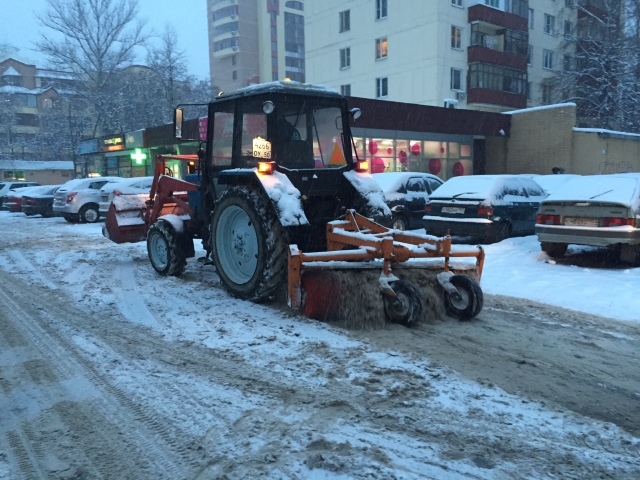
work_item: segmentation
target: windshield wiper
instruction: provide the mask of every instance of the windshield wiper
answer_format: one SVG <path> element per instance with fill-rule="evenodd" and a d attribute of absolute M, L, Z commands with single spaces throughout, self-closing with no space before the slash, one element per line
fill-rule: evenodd
<path fill-rule="evenodd" d="M 469 194 L 474 194 L 479 192 L 462 192 L 464 193 L 460 193 L 452 196 L 451 198 L 455 198 L 459 196 Z"/>
<path fill-rule="evenodd" d="M 613 191 L 613 189 L 611 189 L 607 191 L 600 194 L 598 194 L 592 197 L 589 198 L 592 199 L 593 199 L 600 196 L 605 195 L 605 194 Z"/>

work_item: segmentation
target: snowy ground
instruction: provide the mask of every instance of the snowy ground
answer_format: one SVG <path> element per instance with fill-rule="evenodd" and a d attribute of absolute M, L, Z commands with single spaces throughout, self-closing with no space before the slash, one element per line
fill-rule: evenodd
<path fill-rule="evenodd" d="M 640 478 L 640 441 L 617 426 L 505 391 L 494 384 L 475 383 L 427 357 L 380 346 L 365 336 L 301 318 L 284 307 L 256 305 L 231 298 L 222 290 L 213 269 L 190 259 L 184 278 L 159 278 L 148 264 L 145 244 L 116 245 L 101 237 L 101 225 L 71 225 L 60 219 L 44 219 L 0 212 L 0 435 L 0 478 L 290 478 L 294 479 L 411 478 Z M 640 269 L 597 269 L 547 263 L 534 237 L 524 237 L 489 246 L 482 285 L 485 292 L 530 299 L 623 320 L 640 320 L 640 300 L 633 296 L 640 279 Z M 634 325 L 618 334 L 614 325 L 607 330 L 614 340 L 636 342 Z M 631 401 L 640 402 L 640 386 L 634 377 L 629 388 Z M 86 418 L 90 433 L 77 418 Z M 501 304 L 493 302 L 494 316 Z"/>

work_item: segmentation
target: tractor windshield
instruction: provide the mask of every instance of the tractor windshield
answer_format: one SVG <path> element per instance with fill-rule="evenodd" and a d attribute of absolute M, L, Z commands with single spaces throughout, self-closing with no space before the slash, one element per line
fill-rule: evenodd
<path fill-rule="evenodd" d="M 295 105 L 288 104 L 286 108 L 276 108 L 275 123 L 275 129 L 270 136 L 273 140 L 275 155 L 274 160 L 282 167 L 294 169 L 333 168 L 345 166 L 347 162 L 343 140 L 343 121 L 341 109 L 336 106 L 326 106 L 312 105 L 308 102 L 302 102 Z"/>

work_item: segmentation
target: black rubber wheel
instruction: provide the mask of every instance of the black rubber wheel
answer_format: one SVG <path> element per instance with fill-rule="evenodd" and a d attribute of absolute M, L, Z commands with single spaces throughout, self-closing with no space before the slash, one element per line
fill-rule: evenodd
<path fill-rule="evenodd" d="M 393 322 L 409 327 L 415 325 L 419 320 L 422 314 L 423 307 L 422 302 L 422 297 L 418 288 L 412 282 L 401 280 L 389 283 L 391 287 L 396 294 L 396 298 L 383 294 L 384 309 L 388 319 Z"/>
<path fill-rule="evenodd" d="M 248 187 L 235 187 L 227 190 L 216 204 L 211 223 L 211 241 L 213 261 L 222 282 L 226 288 L 233 296 L 258 302 L 272 299 L 278 289 L 286 284 L 287 253 L 288 243 L 284 230 L 269 199 Z"/>
<path fill-rule="evenodd" d="M 455 275 L 450 278 L 450 283 L 457 288 L 459 293 L 456 295 L 451 294 L 445 290 L 444 295 L 444 302 L 447 313 L 453 317 L 462 320 L 469 320 L 477 316 L 483 308 L 483 293 L 478 283 L 471 278 L 465 275 Z"/>
<path fill-rule="evenodd" d="M 392 229 L 404 231 L 408 229 L 409 225 L 409 222 L 406 216 L 401 214 L 395 214 L 392 218 L 392 223 L 391 227 Z"/>
<path fill-rule="evenodd" d="M 173 227 L 169 222 L 158 220 L 149 230 L 147 236 L 147 245 L 148 255 L 152 266 L 160 275 L 167 276 L 179 276 L 183 273 L 187 263 L 185 254 L 184 241 L 182 237 Z"/>
<path fill-rule="evenodd" d="M 76 215 L 68 214 L 63 216 L 65 217 L 64 218 L 67 222 L 72 223 L 77 223 L 78 221 L 78 219 Z"/>
<path fill-rule="evenodd" d="M 79 212 L 79 217 L 81 222 L 88 223 L 94 223 L 98 221 L 100 217 L 99 209 L 98 205 L 94 204 L 87 204 L 82 207 Z"/>
<path fill-rule="evenodd" d="M 567 250 L 568 244 L 552 242 L 541 242 L 541 250 L 546 253 L 551 257 L 563 257 Z"/>

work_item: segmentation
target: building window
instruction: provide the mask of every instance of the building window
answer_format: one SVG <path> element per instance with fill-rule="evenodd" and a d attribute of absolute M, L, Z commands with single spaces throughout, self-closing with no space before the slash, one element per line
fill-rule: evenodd
<path fill-rule="evenodd" d="M 527 78 L 527 72 L 494 65 L 482 63 L 474 63 L 469 66 L 469 83 L 468 88 L 472 89 L 476 88 L 480 88 L 501 91 L 518 95 L 524 95 Z"/>
<path fill-rule="evenodd" d="M 551 15 L 545 14 L 544 15 L 544 32 L 545 34 L 554 35 L 555 21 L 555 17 Z"/>
<path fill-rule="evenodd" d="M 458 91 L 462 91 L 462 70 L 454 68 L 451 68 L 451 72 L 450 89 Z"/>
<path fill-rule="evenodd" d="M 376 51 L 375 56 L 376 54 L 376 60 L 386 58 L 388 50 L 387 51 L 388 44 L 386 36 L 385 38 L 376 39 Z"/>
<path fill-rule="evenodd" d="M 565 0 L 565 7 L 567 7 L 572 8 L 574 3 L 573 0 Z"/>
<path fill-rule="evenodd" d="M 340 88 L 341 94 L 344 96 L 350 96 L 351 94 L 351 85 L 349 84 L 345 84 L 347 85 L 341 85 Z"/>
<path fill-rule="evenodd" d="M 565 21 L 564 24 L 564 38 L 570 40 L 572 37 L 572 23 L 569 21 Z"/>
<path fill-rule="evenodd" d="M 451 0 L 451 2 L 452 6 L 462 7 L 462 0 Z"/>
<path fill-rule="evenodd" d="M 485 0 L 485 5 L 497 8 L 499 8 L 499 0 Z"/>
<path fill-rule="evenodd" d="M 278 58 L 276 57 L 272 57 L 272 67 L 277 67 L 278 65 Z"/>
<path fill-rule="evenodd" d="M 271 50 L 273 51 L 277 51 L 277 42 L 271 42 Z"/>
<path fill-rule="evenodd" d="M 231 5 L 233 6 L 224 7 L 213 12 L 213 21 L 215 22 L 224 18 L 229 17 L 233 17 L 238 15 L 238 5 Z"/>
<path fill-rule="evenodd" d="M 277 22 L 277 16 L 276 12 L 272 11 L 270 13 L 270 20 L 275 22 L 276 20 Z"/>
<path fill-rule="evenodd" d="M 388 17 L 387 16 L 387 0 L 376 0 L 376 18 L 377 20 Z"/>
<path fill-rule="evenodd" d="M 277 36 L 277 27 L 275 26 L 271 26 L 271 35 L 273 36 Z"/>
<path fill-rule="evenodd" d="M 527 82 L 526 86 L 526 90 L 525 92 L 527 101 L 531 101 L 531 96 L 532 82 Z"/>
<path fill-rule="evenodd" d="M 233 81 L 237 80 L 237 72 L 235 69 L 232 73 L 232 80 L 235 80 Z"/>
<path fill-rule="evenodd" d="M 213 35 L 216 36 L 236 31 L 237 33 L 238 27 L 238 21 L 234 22 L 225 23 L 221 25 L 214 27 L 214 30 Z"/>
<path fill-rule="evenodd" d="M 533 56 L 533 46 L 529 45 L 528 47 L 527 60 L 527 64 L 529 65 L 533 65 L 533 60 L 532 62 Z"/>
<path fill-rule="evenodd" d="M 231 60 L 233 66 L 234 64 L 234 67 L 237 63 L 237 55 L 235 54 L 233 56 L 232 54 Z"/>
<path fill-rule="evenodd" d="M 279 72 L 276 71 L 272 72 L 272 81 L 278 81 L 278 73 Z"/>
<path fill-rule="evenodd" d="M 304 5 L 302 2 L 298 1 L 286 1 L 285 6 L 285 7 L 302 11 L 304 10 Z"/>
<path fill-rule="evenodd" d="M 548 84 L 543 84 L 542 87 L 542 103 L 545 104 L 550 104 L 552 103 L 552 99 L 553 91 L 552 85 Z"/>
<path fill-rule="evenodd" d="M 231 37 L 233 38 L 229 38 L 216 42 L 214 42 L 214 52 L 220 51 L 225 49 L 232 48 L 237 50 L 239 43 L 238 38 L 236 37 Z"/>
<path fill-rule="evenodd" d="M 345 69 L 350 67 L 350 48 L 348 47 L 349 48 L 340 49 L 340 67 L 341 69 Z"/>
<path fill-rule="evenodd" d="M 387 77 L 383 77 L 381 78 L 376 78 L 376 98 L 383 98 L 388 96 L 388 79 Z"/>
<path fill-rule="evenodd" d="M 545 49 L 543 52 L 543 68 L 546 69 L 553 69 L 553 55 L 554 55 L 553 51 Z"/>
<path fill-rule="evenodd" d="M 350 10 L 346 10 L 339 13 L 340 26 L 339 31 L 339 32 L 343 32 L 351 30 L 350 29 Z"/>
<path fill-rule="evenodd" d="M 529 8 L 528 11 L 528 28 L 531 30 L 533 30 L 534 26 L 534 9 Z"/>
<path fill-rule="evenodd" d="M 461 30 L 460 28 L 455 26 L 451 26 L 451 48 L 456 49 L 461 49 Z"/>

